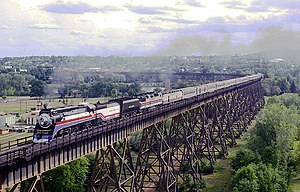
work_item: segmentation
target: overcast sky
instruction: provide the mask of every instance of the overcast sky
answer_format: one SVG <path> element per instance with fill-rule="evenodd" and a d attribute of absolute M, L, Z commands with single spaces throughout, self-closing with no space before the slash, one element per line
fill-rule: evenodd
<path fill-rule="evenodd" d="M 42 55 L 98 55 L 102 56 L 115 55 L 130 55 L 134 56 L 145 55 L 193 55 L 226 54 L 280 50 L 289 50 L 298 52 L 300 48 L 300 0 L 245 0 L 241 1 L 219 0 L 109 0 L 74 0 L 70 1 L 60 0 L 0 0 L 0 57 L 11 56 Z"/>

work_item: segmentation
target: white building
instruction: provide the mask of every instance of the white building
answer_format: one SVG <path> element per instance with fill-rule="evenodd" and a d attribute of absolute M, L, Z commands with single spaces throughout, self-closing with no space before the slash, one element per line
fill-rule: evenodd
<path fill-rule="evenodd" d="M 35 125 L 37 123 L 37 119 L 39 114 L 39 110 L 34 110 L 36 111 L 32 111 L 29 113 L 23 114 L 22 117 L 25 121 L 26 124 L 29 125 Z"/>
<path fill-rule="evenodd" d="M 16 116 L 12 115 L 0 115 L 0 127 L 1 125 L 4 126 L 8 125 L 6 126 L 12 125 L 16 123 Z"/>

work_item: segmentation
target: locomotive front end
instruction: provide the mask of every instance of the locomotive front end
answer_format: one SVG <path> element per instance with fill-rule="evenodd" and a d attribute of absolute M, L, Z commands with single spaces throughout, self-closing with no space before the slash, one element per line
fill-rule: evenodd
<path fill-rule="evenodd" d="M 54 123 L 51 116 L 51 111 L 46 109 L 41 110 L 41 111 L 37 120 L 37 123 L 34 130 L 33 141 L 35 143 L 42 143 L 50 141 L 52 138 L 52 134 L 54 126 L 53 123 Z"/>

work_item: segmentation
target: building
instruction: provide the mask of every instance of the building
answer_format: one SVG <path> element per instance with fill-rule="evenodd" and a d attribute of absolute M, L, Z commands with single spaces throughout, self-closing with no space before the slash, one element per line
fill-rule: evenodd
<path fill-rule="evenodd" d="M 37 122 L 38 117 L 39 113 L 39 110 L 34 110 L 36 111 L 32 111 L 29 113 L 23 114 L 22 116 L 25 121 L 25 124 L 28 125 L 35 125 Z"/>
<path fill-rule="evenodd" d="M 36 125 L 37 121 L 37 116 L 27 116 L 25 119 L 26 126 L 27 125 Z"/>
<path fill-rule="evenodd" d="M 0 126 L 7 126 L 14 125 L 16 122 L 16 116 L 12 115 L 2 114 L 0 114 Z"/>

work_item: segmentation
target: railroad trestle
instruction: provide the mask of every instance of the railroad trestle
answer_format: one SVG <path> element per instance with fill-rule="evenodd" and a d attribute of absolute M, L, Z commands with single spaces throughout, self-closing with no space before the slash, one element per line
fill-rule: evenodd
<path fill-rule="evenodd" d="M 115 185 L 109 185 L 102 184 L 100 189 L 103 190 L 103 187 L 114 191 L 177 191 L 179 183 L 189 183 L 192 187 L 200 189 L 202 187 L 201 174 L 204 172 L 214 172 L 214 166 L 217 158 L 225 158 L 229 147 L 236 145 L 236 138 L 240 137 L 260 109 L 264 104 L 264 100 L 261 92 L 254 85 L 249 87 L 224 94 L 223 96 L 202 104 L 198 107 L 179 114 L 169 119 L 161 121 L 143 129 L 139 148 L 135 162 L 132 161 L 133 157 L 126 137 L 119 145 L 124 146 L 127 152 L 130 168 L 130 181 L 127 185 L 119 180 Z M 105 177 L 114 178 L 115 182 L 119 178 L 127 178 L 128 172 L 115 169 L 115 165 L 110 163 L 112 172 Z M 107 155 L 106 157 L 118 159 L 120 155 L 126 154 L 122 153 L 118 155 Z M 98 167 L 104 167 L 97 159 L 96 164 L 102 165 Z M 109 146 L 113 148 L 117 144 Z M 96 181 L 95 176 L 92 181 Z M 94 187 L 92 191 L 97 191 Z M 122 171 L 123 175 L 119 175 Z M 106 174 L 102 174 L 101 177 Z M 127 145 L 122 144 L 127 143 Z"/>
<path fill-rule="evenodd" d="M 89 191 L 177 191 L 181 183 L 187 184 L 199 189 L 202 187 L 202 173 L 214 172 L 214 166 L 218 158 L 225 158 L 228 152 L 228 148 L 236 145 L 236 138 L 239 138 L 264 104 L 264 100 L 260 81 L 252 81 L 233 87 L 228 88 L 203 96 L 183 101 L 173 105 L 167 105 L 155 111 L 116 121 L 96 129 L 92 126 L 85 131 L 67 136 L 44 145 L 33 145 L 12 154 L 7 152 L 6 156 L 0 156 L 0 192 L 2 187 L 11 186 L 32 177 L 36 177 L 35 183 L 41 184 L 40 190 L 43 190 L 43 183 L 36 181 L 43 172 L 71 161 L 92 152 L 96 152 L 96 157 L 89 184 Z M 128 138 L 136 131 L 140 131 L 141 137 L 138 151 L 134 153 L 129 145 Z M 25 155 L 19 152 L 24 151 Z M 3 160 L 5 158 L 10 160 Z"/>

